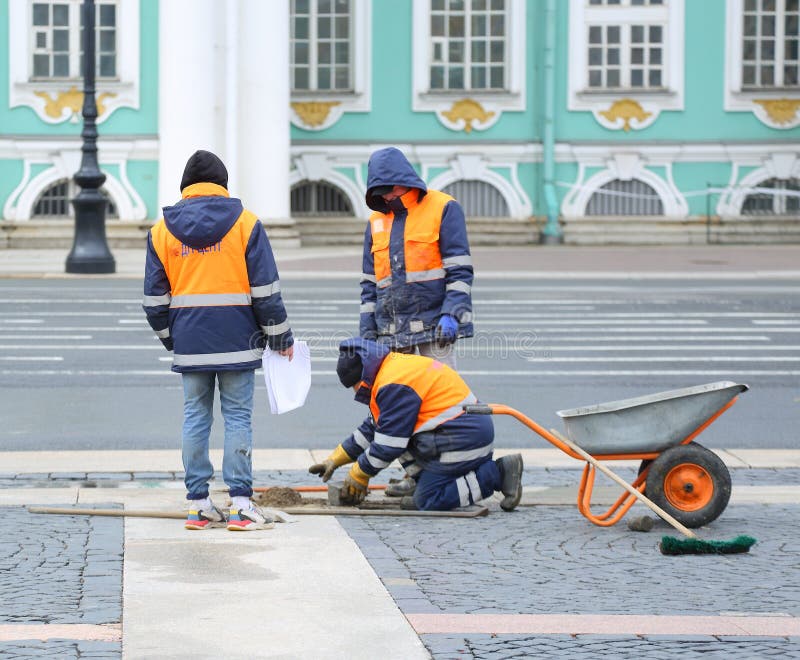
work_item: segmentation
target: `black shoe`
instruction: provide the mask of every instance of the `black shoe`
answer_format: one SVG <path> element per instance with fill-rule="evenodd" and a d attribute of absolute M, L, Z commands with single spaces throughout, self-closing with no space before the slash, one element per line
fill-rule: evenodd
<path fill-rule="evenodd" d="M 416 480 L 412 477 L 406 475 L 403 479 L 397 480 L 391 479 L 385 491 L 385 495 L 389 497 L 399 497 L 410 496 L 414 494 L 416 487 Z"/>
<path fill-rule="evenodd" d="M 495 461 L 501 474 L 501 490 L 504 496 L 500 503 L 500 507 L 506 511 L 511 511 L 517 507 L 521 499 L 522 493 L 522 484 L 523 462 L 521 454 L 515 454 L 503 457 Z"/>

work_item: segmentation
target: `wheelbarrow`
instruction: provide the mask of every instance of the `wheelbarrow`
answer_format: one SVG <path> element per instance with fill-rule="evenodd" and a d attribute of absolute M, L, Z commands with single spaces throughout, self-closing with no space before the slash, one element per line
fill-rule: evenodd
<path fill-rule="evenodd" d="M 556 412 L 564 421 L 568 442 L 556 431 L 549 431 L 513 408 L 500 404 L 475 404 L 463 406 L 467 412 L 485 414 L 503 414 L 512 416 L 556 447 L 577 460 L 587 460 L 568 445 L 573 443 L 597 461 L 641 460 L 637 477 L 630 485 L 688 528 L 697 528 L 715 520 L 727 506 L 731 491 L 731 478 L 727 467 L 716 454 L 693 440 L 730 407 L 749 386 L 728 381 L 712 383 Z M 596 473 L 594 465 L 586 461 L 581 479 L 577 502 L 579 512 L 595 525 L 612 526 L 621 520 L 638 499 L 626 490 L 604 513 L 596 514 L 591 511 L 591 501 Z"/>

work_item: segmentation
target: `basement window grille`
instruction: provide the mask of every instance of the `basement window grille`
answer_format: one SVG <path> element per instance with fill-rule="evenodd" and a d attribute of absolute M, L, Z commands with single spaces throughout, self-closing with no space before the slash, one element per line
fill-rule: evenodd
<path fill-rule="evenodd" d="M 323 181 L 303 181 L 292 188 L 290 197 L 291 211 L 292 216 L 302 217 L 315 216 L 338 216 L 345 217 L 353 215 L 353 210 L 347 195 L 340 189 L 334 185 Z"/>
<path fill-rule="evenodd" d="M 588 203 L 585 215 L 590 216 L 658 216 L 663 215 L 663 204 L 659 196 L 653 188 L 642 181 L 635 179 L 625 181 L 616 179 L 607 183 L 594 192 Z"/>
<path fill-rule="evenodd" d="M 477 180 L 460 180 L 446 186 L 442 191 L 454 197 L 461 205 L 467 217 L 509 217 L 510 213 L 506 201 L 498 189 L 486 182 Z"/>
<path fill-rule="evenodd" d="M 774 189 L 774 193 L 764 190 L 747 195 L 742 205 L 741 212 L 742 216 L 795 216 L 800 215 L 800 179 L 795 178 L 789 179 L 772 178 L 761 183 L 757 187 L 761 189 Z M 787 192 L 792 194 L 783 194 Z"/>
<path fill-rule="evenodd" d="M 32 219 L 62 219 L 74 217 L 74 210 L 70 202 L 79 193 L 80 189 L 71 179 L 62 179 L 50 185 L 40 195 L 35 202 Z M 101 193 L 108 201 L 106 219 L 119 219 L 118 213 L 115 205 L 105 190 L 100 188 Z"/>

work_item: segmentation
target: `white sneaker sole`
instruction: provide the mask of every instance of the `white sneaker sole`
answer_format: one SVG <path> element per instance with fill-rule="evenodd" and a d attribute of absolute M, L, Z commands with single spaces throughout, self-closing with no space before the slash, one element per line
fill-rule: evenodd
<path fill-rule="evenodd" d="M 227 526 L 228 531 L 232 531 L 241 532 L 271 529 L 274 527 L 274 523 L 257 523 L 251 522 L 243 525 L 229 523 Z"/>

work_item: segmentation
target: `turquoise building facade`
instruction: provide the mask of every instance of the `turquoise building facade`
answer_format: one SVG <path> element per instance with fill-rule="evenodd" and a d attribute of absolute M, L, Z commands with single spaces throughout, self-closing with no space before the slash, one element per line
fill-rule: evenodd
<path fill-rule="evenodd" d="M 372 150 L 389 145 L 401 147 L 430 187 L 450 192 L 464 204 L 475 242 L 692 243 L 714 240 L 763 242 L 800 240 L 800 9 L 796 0 L 273 0 L 268 3 L 169 0 L 97 0 L 99 145 L 110 205 L 107 224 L 110 240 L 135 242 L 176 196 L 181 164 L 197 148 L 214 148 L 231 165 L 232 192 L 251 200 L 279 239 L 289 243 L 358 242 L 368 210 L 364 202 L 367 161 Z M 80 162 L 80 0 L 0 0 L 0 145 L 1 245 L 34 244 L 37 235 L 67 241 L 72 177 Z M 278 45 L 265 57 L 260 37 Z M 209 50 L 213 56 L 203 67 L 192 67 Z"/>

